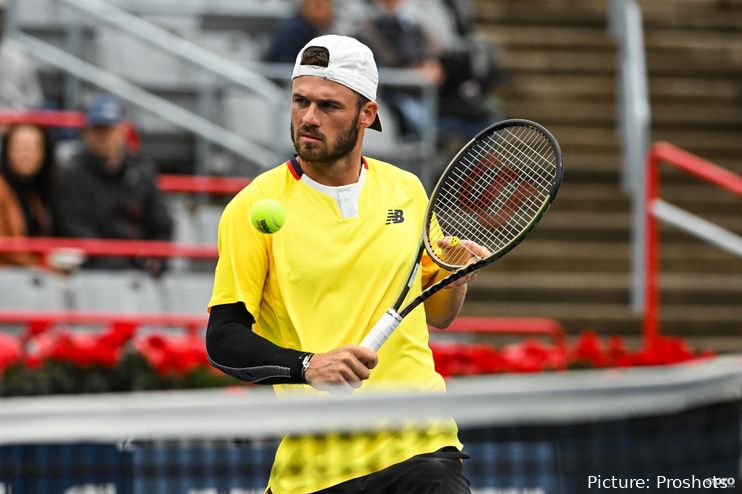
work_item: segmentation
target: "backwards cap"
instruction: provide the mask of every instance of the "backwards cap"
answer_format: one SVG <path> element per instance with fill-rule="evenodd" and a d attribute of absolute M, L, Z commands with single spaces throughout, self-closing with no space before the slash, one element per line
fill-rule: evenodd
<path fill-rule="evenodd" d="M 311 76 L 320 77 L 343 85 L 353 90 L 372 101 L 376 101 L 376 96 L 379 78 L 377 67 L 372 52 L 366 45 L 351 37 L 335 35 L 325 35 L 314 38 L 305 45 L 297 56 L 291 80 L 301 76 Z M 382 128 L 378 113 L 370 128 L 381 132 Z M 309 65 L 309 62 L 314 63 L 320 62 L 320 65 Z"/>

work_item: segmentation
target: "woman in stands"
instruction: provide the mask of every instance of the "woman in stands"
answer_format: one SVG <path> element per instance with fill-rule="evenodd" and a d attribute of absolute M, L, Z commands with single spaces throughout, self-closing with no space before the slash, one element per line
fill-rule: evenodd
<path fill-rule="evenodd" d="M 16 237 L 31 236 L 50 236 L 53 232 L 52 217 L 50 208 L 54 163 L 54 154 L 49 137 L 43 128 L 28 124 L 19 124 L 9 128 L 2 138 L 2 146 L 0 150 L 0 236 Z M 31 265 L 39 263 L 39 257 L 23 253 L 6 254 L 0 253 L 0 264 Z"/>

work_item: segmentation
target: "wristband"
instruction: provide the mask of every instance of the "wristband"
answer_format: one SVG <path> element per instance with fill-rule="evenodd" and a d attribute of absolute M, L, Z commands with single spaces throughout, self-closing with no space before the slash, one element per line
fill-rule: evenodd
<path fill-rule="evenodd" d="M 313 353 L 303 353 L 300 357 L 301 370 L 300 375 L 300 379 L 302 384 L 307 384 L 305 376 L 306 372 L 309 368 L 311 360 L 314 355 Z"/>

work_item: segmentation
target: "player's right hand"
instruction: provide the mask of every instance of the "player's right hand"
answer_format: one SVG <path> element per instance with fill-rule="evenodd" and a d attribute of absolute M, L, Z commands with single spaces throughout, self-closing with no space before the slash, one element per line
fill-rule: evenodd
<path fill-rule="evenodd" d="M 308 384 L 319 390 L 341 392 L 350 392 L 361 386 L 361 382 L 369 378 L 370 372 L 378 363 L 377 353 L 368 348 L 354 345 L 348 345 L 325 353 L 318 353 L 313 356 L 305 373 L 305 379 Z"/>

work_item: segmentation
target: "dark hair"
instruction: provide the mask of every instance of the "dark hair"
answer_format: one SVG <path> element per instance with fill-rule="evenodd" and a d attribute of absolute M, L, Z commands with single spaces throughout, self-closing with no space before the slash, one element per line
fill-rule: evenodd
<path fill-rule="evenodd" d="M 302 54 L 301 65 L 308 65 L 325 67 L 329 67 L 329 51 L 326 47 L 311 46 L 306 48 Z"/>
<path fill-rule="evenodd" d="M 12 139 L 17 132 L 24 127 L 36 129 L 42 135 L 43 154 L 41 167 L 37 174 L 32 179 L 29 185 L 38 191 L 40 197 L 45 204 L 50 201 L 53 191 L 55 161 L 53 145 L 48 133 L 45 128 L 34 124 L 21 123 L 12 125 L 3 136 L 0 151 L 0 175 L 7 178 L 10 182 L 17 182 L 18 178 L 11 168 L 9 160 L 9 146 Z"/>
<path fill-rule="evenodd" d="M 357 93 L 357 111 L 360 112 L 360 111 L 363 107 L 363 106 L 371 101 L 370 99 L 364 96 L 359 93 Z"/>

